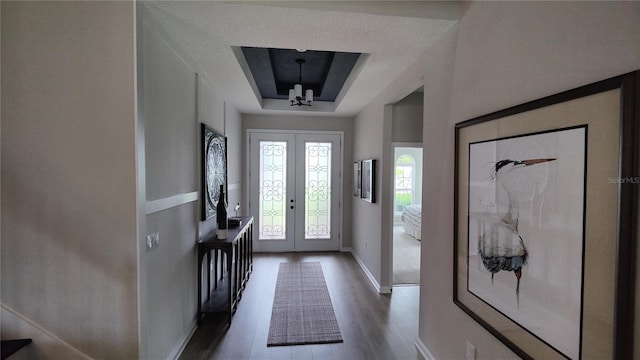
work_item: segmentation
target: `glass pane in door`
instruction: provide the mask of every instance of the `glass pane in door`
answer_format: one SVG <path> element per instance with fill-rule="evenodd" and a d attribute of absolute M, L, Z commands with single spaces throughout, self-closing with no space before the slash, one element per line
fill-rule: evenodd
<path fill-rule="evenodd" d="M 287 143 L 283 141 L 260 141 L 259 184 L 259 219 L 258 240 L 280 240 L 285 239 L 286 219 L 286 147 Z"/>
<path fill-rule="evenodd" d="M 305 239 L 331 239 L 331 201 L 331 143 L 309 142 L 305 142 L 305 149 Z"/>

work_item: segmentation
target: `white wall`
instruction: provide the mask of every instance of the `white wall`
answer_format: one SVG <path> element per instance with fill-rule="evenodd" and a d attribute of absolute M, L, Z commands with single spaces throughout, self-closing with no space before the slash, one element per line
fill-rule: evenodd
<path fill-rule="evenodd" d="M 242 179 L 240 114 L 231 106 L 225 104 L 203 77 L 197 77 L 188 56 L 181 52 L 161 29 L 150 29 L 157 24 L 152 18 L 143 20 L 144 4 L 128 2 L 2 2 L 2 102 L 11 105 L 2 108 L 2 229 L 2 338 L 33 337 L 34 343 L 19 353 L 24 358 L 171 358 L 178 353 L 195 327 L 196 295 L 195 243 L 199 233 L 211 228 L 211 221 L 200 222 L 200 202 L 189 200 L 160 211 L 145 211 L 153 204 L 200 193 L 199 122 L 204 122 L 228 136 L 230 153 L 229 180 L 236 185 L 229 201 L 242 202 L 239 183 Z M 147 252 L 145 245 L 146 233 L 160 233 L 160 247 Z"/>
<path fill-rule="evenodd" d="M 197 98 L 197 113 L 198 121 L 194 124 L 188 126 L 197 126 L 197 138 L 200 139 L 200 123 L 204 123 L 220 134 L 225 134 L 226 129 L 225 122 L 225 103 L 216 93 L 214 89 L 204 76 L 199 75 L 197 85 L 197 94 L 194 94 L 194 98 Z M 199 218 L 198 229 L 199 237 L 204 236 L 217 228 L 215 219 L 210 219 L 203 222 L 200 213 L 203 199 L 201 197 L 198 206 Z M 197 152 L 198 166 L 198 189 L 202 187 L 201 180 L 201 151 L 198 144 Z M 239 194 L 235 190 L 233 193 L 229 192 L 228 196 L 229 204 L 234 204 L 232 199 Z M 228 177 L 232 169 L 239 169 L 236 165 L 234 168 L 233 163 L 228 162 Z M 227 138 L 227 145 L 233 147 L 235 143 L 234 140 Z M 228 178 L 228 185 L 232 184 L 232 180 Z"/>
<path fill-rule="evenodd" d="M 477 358 L 509 359 L 516 357 L 477 323 L 459 309 L 452 301 L 453 263 L 453 185 L 454 153 L 453 140 L 454 129 L 448 120 L 450 116 L 451 92 L 453 82 L 456 42 L 458 28 L 446 33 L 428 52 L 424 60 L 425 83 L 424 94 L 425 104 L 423 136 L 424 140 L 423 163 L 423 230 L 423 238 L 421 251 L 421 274 L 419 334 L 418 343 L 425 346 L 434 359 L 462 359 L 466 357 L 466 340 L 471 341 L 478 349 Z"/>
<path fill-rule="evenodd" d="M 2 338 L 31 337 L 48 340 L 35 342 L 20 353 L 35 360 L 82 353 L 95 358 L 138 358 L 136 234 L 135 118 L 135 15 L 133 2 L 10 2 L 2 1 L 2 201 L 1 205 L 2 237 L 2 303 L 3 307 Z"/>
<path fill-rule="evenodd" d="M 423 110 L 424 106 L 423 93 L 419 92 L 414 92 L 409 95 L 397 103 L 393 104 L 392 111 L 392 142 L 422 142 L 423 121 Z"/>
<path fill-rule="evenodd" d="M 469 4 L 459 24 L 457 34 L 448 34 L 429 50 L 430 55 L 424 60 L 425 88 L 425 127 L 423 132 L 425 149 L 424 202 L 433 204 L 433 209 L 423 209 L 423 224 L 435 238 L 423 244 L 419 339 L 436 359 L 464 358 L 467 339 L 476 346 L 476 359 L 516 358 L 514 354 L 452 303 L 452 265 L 453 237 L 453 201 L 454 123 L 640 68 L 640 43 L 637 36 L 640 25 L 640 3 L 602 2 L 476 2 Z"/>
<path fill-rule="evenodd" d="M 195 67 L 184 50 L 171 39 L 151 16 L 143 5 L 138 6 L 143 23 L 137 39 L 142 51 L 139 55 L 139 68 L 142 73 L 139 96 L 141 113 L 139 127 L 145 129 L 139 144 L 144 152 L 144 166 L 140 178 L 144 178 L 144 205 L 178 199 L 176 204 L 160 211 L 146 212 L 140 226 L 146 230 L 140 236 L 140 314 L 141 322 L 140 357 L 147 359 L 173 358 L 179 353 L 195 329 L 197 306 L 197 271 L 196 240 L 216 228 L 215 219 L 201 220 L 201 173 L 201 123 L 205 123 L 217 132 L 227 136 L 228 148 L 228 167 L 229 205 L 242 201 L 240 185 L 242 179 L 241 156 L 240 115 L 236 109 L 223 101 L 212 84 L 202 74 L 196 74 Z M 148 251 L 144 245 L 146 234 L 159 232 L 160 246 Z"/>
<path fill-rule="evenodd" d="M 378 163 L 374 175 L 377 183 L 375 191 L 376 204 L 360 200 L 354 200 L 352 214 L 353 218 L 352 225 L 352 247 L 354 255 L 361 260 L 365 267 L 374 278 L 374 284 L 380 288 L 382 238 L 381 233 L 380 221 L 382 216 L 382 208 L 380 204 L 381 187 L 380 182 L 382 172 L 381 170 L 383 130 L 385 106 L 383 102 L 371 103 L 356 116 L 354 127 L 353 160 L 375 159 Z M 389 128 L 391 123 L 389 118 Z"/>
<path fill-rule="evenodd" d="M 375 190 L 377 202 L 373 204 L 362 201 L 355 201 L 353 206 L 352 245 L 354 254 L 361 262 L 373 278 L 372 281 L 380 292 L 390 292 L 392 282 L 391 259 L 389 255 L 392 249 L 392 238 L 393 222 L 392 218 L 393 204 L 393 186 L 391 172 L 394 166 L 394 156 L 392 148 L 393 124 L 394 119 L 393 110 L 394 105 L 411 94 L 422 85 L 424 76 L 422 56 L 406 70 L 356 116 L 354 123 L 354 140 L 353 144 L 354 160 L 371 159 L 377 159 L 376 179 L 377 183 Z"/>
<path fill-rule="evenodd" d="M 144 173 L 144 202 L 140 207 L 145 208 L 152 202 L 161 202 L 183 194 L 198 193 L 198 149 L 199 129 L 196 124 L 197 104 L 197 76 L 145 18 L 143 10 L 139 17 L 142 27 L 136 39 L 140 48 L 138 60 L 142 75 L 139 84 L 140 128 L 144 129 L 143 138 L 138 145 L 144 153 L 144 165 L 139 170 Z M 194 247 L 197 236 L 198 213 L 197 201 L 180 199 L 176 205 L 159 211 L 147 211 L 139 226 L 144 230 L 140 240 L 139 265 L 141 274 L 139 287 L 141 328 L 140 335 L 140 357 L 147 359 L 165 358 L 178 351 L 182 341 L 195 325 L 197 288 L 194 280 L 196 259 Z M 159 246 L 151 250 L 146 249 L 145 240 L 146 234 L 159 233 Z"/>
<path fill-rule="evenodd" d="M 242 206 L 243 199 L 242 184 L 245 179 L 243 163 L 244 155 L 244 150 L 243 146 L 244 142 L 242 134 L 242 118 L 240 112 L 228 103 L 225 103 L 224 109 L 225 133 L 228 138 L 228 147 L 227 151 L 228 155 L 228 184 L 229 188 L 228 199 L 228 212 L 229 216 L 235 216 L 233 210 L 236 204 L 240 202 L 241 206 L 238 216 L 242 216 L 246 214 Z"/>

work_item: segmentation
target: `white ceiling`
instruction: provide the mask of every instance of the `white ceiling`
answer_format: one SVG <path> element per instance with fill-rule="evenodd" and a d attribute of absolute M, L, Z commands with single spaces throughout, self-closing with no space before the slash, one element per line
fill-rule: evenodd
<path fill-rule="evenodd" d="M 305 111 L 308 115 L 315 114 L 334 116 L 354 116 L 379 94 L 432 44 L 458 20 L 457 3 L 424 1 L 402 2 L 371 1 L 365 2 L 313 1 L 285 2 L 217 2 L 213 1 L 179 2 L 143 2 L 143 16 L 146 25 L 162 32 L 167 41 L 185 51 L 184 60 L 205 76 L 218 93 L 242 113 L 292 114 L 292 111 Z M 286 100 L 261 100 L 249 75 L 242 57 L 237 55 L 239 46 L 245 46 L 354 52 L 368 54 L 361 59 L 334 104 L 317 102 L 310 108 L 289 107 Z"/>

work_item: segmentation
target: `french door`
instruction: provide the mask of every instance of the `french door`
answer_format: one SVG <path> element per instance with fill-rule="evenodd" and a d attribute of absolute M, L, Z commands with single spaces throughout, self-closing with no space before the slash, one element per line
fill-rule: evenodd
<path fill-rule="evenodd" d="M 336 133 L 284 133 L 253 131 L 249 130 L 249 210 L 254 219 L 256 230 L 254 234 L 254 250 L 268 252 L 307 251 L 337 251 L 340 247 L 340 232 L 341 160 L 342 156 L 341 135 Z"/>

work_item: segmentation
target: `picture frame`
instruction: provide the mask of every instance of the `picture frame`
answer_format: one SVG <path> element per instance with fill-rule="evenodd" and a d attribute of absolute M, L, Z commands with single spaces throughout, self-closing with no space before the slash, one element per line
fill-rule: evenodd
<path fill-rule="evenodd" d="M 353 184 L 353 196 L 358 197 L 358 199 L 361 195 L 362 179 L 361 175 L 362 163 L 361 161 L 357 161 L 355 162 L 354 163 Z"/>
<path fill-rule="evenodd" d="M 362 185 L 361 194 L 361 198 L 366 201 L 372 203 L 376 203 L 375 194 L 375 175 L 376 159 L 371 159 L 362 161 L 361 173 Z"/>
<path fill-rule="evenodd" d="M 206 124 L 201 123 L 201 182 L 202 186 L 201 215 L 203 221 L 210 219 L 216 215 L 216 208 L 219 200 L 220 188 L 222 184 L 225 192 L 225 201 L 228 201 L 227 174 L 227 138 L 223 135 L 215 131 Z"/>
<path fill-rule="evenodd" d="M 605 358 L 624 359 L 633 357 L 634 295 L 637 229 L 633 220 L 638 218 L 639 173 L 638 164 L 640 120 L 640 71 L 635 71 L 462 122 L 455 125 L 454 245 L 453 302 L 523 359 Z"/>

